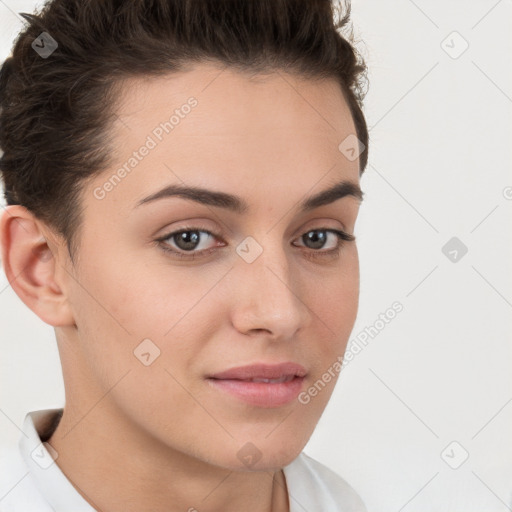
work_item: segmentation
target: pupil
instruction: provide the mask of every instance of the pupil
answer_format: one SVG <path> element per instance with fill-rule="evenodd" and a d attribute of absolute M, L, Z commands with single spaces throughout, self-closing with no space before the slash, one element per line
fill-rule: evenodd
<path fill-rule="evenodd" d="M 179 248 L 183 250 L 190 250 L 195 248 L 199 241 L 199 231 L 186 231 L 188 232 L 183 232 L 179 234 L 176 242 Z"/>
<path fill-rule="evenodd" d="M 305 235 L 304 236 L 304 240 L 302 240 L 306 243 L 307 241 L 312 242 L 313 246 L 312 248 L 322 248 L 325 243 L 325 237 L 326 239 L 325 231 L 314 230 L 316 231 L 311 231 Z"/>

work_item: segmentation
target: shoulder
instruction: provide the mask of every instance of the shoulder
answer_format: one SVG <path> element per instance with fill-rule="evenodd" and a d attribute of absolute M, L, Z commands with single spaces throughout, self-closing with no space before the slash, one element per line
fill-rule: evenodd
<path fill-rule="evenodd" d="M 283 469 L 285 474 L 289 493 L 290 511 L 301 510 L 305 507 L 317 507 L 312 509 L 317 510 L 320 505 L 322 512 L 367 512 L 363 501 L 352 487 L 339 475 L 323 464 L 302 452 L 295 460 Z"/>

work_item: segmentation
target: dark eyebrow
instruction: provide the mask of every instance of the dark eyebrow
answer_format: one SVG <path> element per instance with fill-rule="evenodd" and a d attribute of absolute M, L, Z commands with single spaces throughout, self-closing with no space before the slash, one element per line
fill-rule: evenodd
<path fill-rule="evenodd" d="M 144 198 L 137 203 L 136 207 L 151 202 L 164 198 L 172 197 L 176 196 L 206 205 L 222 208 L 241 214 L 246 213 L 249 209 L 248 203 L 240 197 L 223 192 L 214 191 L 194 186 L 174 185 L 169 185 L 161 190 Z M 363 193 L 358 184 L 350 181 L 344 180 L 327 189 L 307 198 L 299 204 L 299 211 L 304 212 L 329 204 L 344 197 L 350 196 L 362 201 L 363 199 Z"/>

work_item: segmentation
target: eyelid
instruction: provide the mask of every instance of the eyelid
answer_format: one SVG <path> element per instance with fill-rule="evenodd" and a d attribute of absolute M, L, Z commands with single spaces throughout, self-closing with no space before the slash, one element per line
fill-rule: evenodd
<path fill-rule="evenodd" d="M 164 242 L 169 239 L 171 239 L 175 236 L 180 234 L 184 232 L 190 232 L 194 231 L 208 234 L 214 239 L 218 240 L 222 240 L 221 235 L 209 229 L 204 228 L 198 225 L 194 226 L 187 226 L 175 229 L 155 239 L 156 242 Z M 199 251 L 192 251 L 188 254 L 196 253 L 197 254 L 210 250 L 210 249 Z M 181 251 L 182 253 L 186 253 L 186 251 Z M 179 252 L 175 248 L 174 251 Z"/>

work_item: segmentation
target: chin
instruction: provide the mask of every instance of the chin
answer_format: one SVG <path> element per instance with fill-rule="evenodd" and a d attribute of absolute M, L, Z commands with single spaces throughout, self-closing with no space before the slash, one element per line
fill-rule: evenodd
<path fill-rule="evenodd" d="M 300 454 L 306 443 L 299 439 L 287 439 L 285 443 L 282 438 L 276 437 L 273 441 L 262 436 L 259 440 L 240 442 L 235 440 L 228 446 L 219 446 L 216 453 L 211 454 L 212 458 L 209 462 L 233 471 L 272 471 L 280 469 L 289 464 Z"/>

